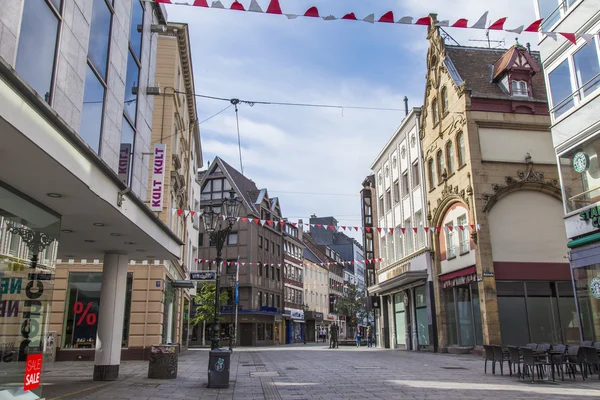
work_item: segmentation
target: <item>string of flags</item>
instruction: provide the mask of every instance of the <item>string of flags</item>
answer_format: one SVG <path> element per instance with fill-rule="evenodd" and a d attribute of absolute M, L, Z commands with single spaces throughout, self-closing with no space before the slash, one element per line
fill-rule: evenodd
<path fill-rule="evenodd" d="M 380 233 L 400 233 L 404 234 L 412 232 L 417 233 L 421 231 L 426 233 L 433 232 L 440 233 L 443 229 L 444 233 L 458 231 L 480 231 L 480 224 L 452 225 L 446 225 L 442 227 L 429 227 L 425 226 L 411 227 L 397 227 L 393 228 L 385 227 L 374 227 L 352 226 L 343 225 L 341 226 L 295 222 L 287 221 L 294 226 L 301 229 L 304 227 L 316 228 L 334 231 L 364 231 L 368 233 L 376 231 Z M 235 222 L 252 223 L 263 226 L 276 227 L 276 225 L 285 226 L 286 222 L 282 220 L 278 221 L 243 217 L 237 217 Z M 177 213 L 178 216 L 183 216 L 186 218 L 189 216 L 193 217 L 197 215 L 199 218 L 202 213 L 190 210 L 177 209 L 173 209 L 173 213 Z M 226 216 L 221 215 L 222 220 L 226 220 Z"/>
<path fill-rule="evenodd" d="M 347 13 L 340 17 L 329 15 L 322 15 L 316 6 L 309 7 L 303 14 L 285 13 L 281 8 L 279 0 L 270 0 L 265 10 L 260 6 L 257 0 L 251 0 L 247 8 L 239 0 L 233 0 L 227 8 L 221 0 L 213 1 L 210 6 L 207 0 L 146 0 L 164 4 L 183 5 L 207 8 L 278 15 L 284 15 L 291 20 L 299 17 L 316 18 L 326 21 L 344 20 L 351 21 L 360 21 L 370 23 L 388 23 L 429 26 L 431 21 L 431 16 L 416 18 L 409 16 L 404 16 L 397 19 L 393 11 L 389 11 L 378 17 L 372 13 L 363 18 L 358 18 L 354 12 Z M 575 45 L 578 38 L 583 38 L 587 43 L 591 43 L 594 35 L 582 33 L 562 32 L 553 32 L 539 31 L 543 26 L 544 19 L 539 19 L 530 23 L 526 28 L 524 24 L 513 28 L 505 28 L 508 17 L 501 17 L 488 25 L 488 10 L 474 23 L 470 24 L 467 18 L 460 18 L 452 23 L 448 20 L 439 21 L 436 26 L 444 27 L 470 29 L 479 29 L 495 31 L 504 31 L 519 34 L 523 32 L 538 32 L 556 41 L 559 34 Z M 225 1 L 228 5 L 230 1 Z"/>
<path fill-rule="evenodd" d="M 315 263 L 311 262 L 302 264 L 303 267 L 314 265 L 318 265 L 323 267 L 333 265 L 340 265 L 338 264 L 351 265 L 357 263 L 375 264 L 378 263 L 383 262 L 383 258 L 375 258 L 373 259 L 358 260 L 348 261 L 330 262 L 324 263 Z M 222 261 L 222 266 L 234 266 L 238 265 L 242 267 L 248 266 L 252 267 L 269 266 L 274 267 L 276 266 L 280 268 L 286 265 L 286 263 L 277 263 L 249 262 L 227 261 Z M 194 258 L 196 259 L 193 261 L 203 264 L 211 264 L 215 262 L 214 260 Z"/>

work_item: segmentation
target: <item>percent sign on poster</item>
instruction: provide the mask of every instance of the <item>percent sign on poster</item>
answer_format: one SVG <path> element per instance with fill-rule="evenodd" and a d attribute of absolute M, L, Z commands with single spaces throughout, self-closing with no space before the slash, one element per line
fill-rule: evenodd
<path fill-rule="evenodd" d="M 88 301 L 84 311 L 84 306 L 83 302 L 76 302 L 74 305 L 74 311 L 75 315 L 81 314 L 77 322 L 77 326 L 81 325 L 84 321 L 89 325 L 94 325 L 97 320 L 97 315 L 94 313 L 89 313 L 93 303 Z"/>

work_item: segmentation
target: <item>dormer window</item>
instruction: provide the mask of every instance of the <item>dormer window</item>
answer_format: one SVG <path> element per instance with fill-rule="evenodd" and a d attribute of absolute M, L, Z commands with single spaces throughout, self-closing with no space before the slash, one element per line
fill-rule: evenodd
<path fill-rule="evenodd" d="M 527 82 L 523 81 L 512 81 L 511 88 L 511 93 L 513 96 L 528 97 L 529 95 L 528 93 Z"/>

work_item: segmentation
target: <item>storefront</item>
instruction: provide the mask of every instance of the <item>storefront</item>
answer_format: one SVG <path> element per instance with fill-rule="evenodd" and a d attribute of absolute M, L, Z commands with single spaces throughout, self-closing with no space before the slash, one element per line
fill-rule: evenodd
<path fill-rule="evenodd" d="M 281 343 L 281 321 L 282 315 L 278 313 L 276 308 L 263 306 L 258 310 L 246 310 L 240 305 L 238 309 L 238 321 L 236 343 L 240 346 L 261 346 L 272 345 Z M 230 309 L 222 309 L 222 314 L 228 325 L 223 328 L 228 332 L 228 326 L 234 317 L 235 311 L 233 307 Z M 229 343 L 227 338 L 225 343 Z"/>
<path fill-rule="evenodd" d="M 285 312 L 284 316 L 286 319 L 286 344 L 299 343 L 304 343 L 305 327 L 304 310 L 285 308 Z"/>
<path fill-rule="evenodd" d="M 429 280 L 430 257 L 426 251 L 422 251 L 409 260 L 393 264 L 379 272 L 378 284 L 372 288 L 372 292 L 380 294 L 382 308 L 375 307 L 375 328 L 377 345 L 380 347 L 407 350 L 423 350 L 434 351 L 436 343 L 435 328 L 435 308 L 432 294 L 433 286 Z"/>
<path fill-rule="evenodd" d="M 42 397 L 42 387 L 46 362 L 43 355 L 52 351 L 53 345 L 50 340 L 56 336 L 49 334 L 51 303 L 54 286 L 56 254 L 60 232 L 60 217 L 40 205 L 35 204 L 7 187 L 0 185 L 0 348 L 2 371 L 0 375 L 0 399 L 24 398 L 33 399 Z M 35 372 L 29 368 L 26 374 L 26 365 L 35 366 Z"/>
<path fill-rule="evenodd" d="M 324 317 L 323 313 L 319 312 L 312 311 L 308 311 L 305 313 L 306 327 L 306 338 L 307 342 L 316 342 L 320 339 L 320 335 L 321 331 L 324 327 L 323 321 Z"/>

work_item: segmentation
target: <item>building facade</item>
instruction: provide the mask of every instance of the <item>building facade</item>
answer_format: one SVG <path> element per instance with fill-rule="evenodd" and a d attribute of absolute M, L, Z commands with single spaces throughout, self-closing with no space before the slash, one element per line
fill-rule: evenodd
<path fill-rule="evenodd" d="M 8 253 L 0 262 L 3 277 L 13 284 L 11 318 L 5 318 L 0 326 L 0 341 L 5 344 L 3 351 L 16 354 L 0 381 L 0 393 L 10 399 L 21 389 L 27 356 L 44 351 L 54 354 L 54 345 L 62 349 L 69 339 L 63 329 L 63 313 L 77 314 L 75 328 L 87 331 L 80 338 L 92 343 L 95 381 L 118 379 L 124 331 L 129 331 L 126 302 L 131 281 L 128 275 L 129 260 L 171 260 L 180 257 L 181 240 L 148 208 L 148 178 L 151 158 L 144 156 L 152 150 L 151 139 L 156 50 L 155 31 L 162 30 L 166 22 L 165 8 L 158 4 L 137 1 L 100 1 L 81 3 L 74 0 L 16 0 L 5 3 L 0 17 L 0 128 L 2 135 L 3 156 L 0 160 L 0 172 L 2 229 L 0 239 Z M 92 280 L 101 280 L 98 297 L 103 299 L 99 304 L 85 298 L 72 302 L 71 282 L 66 271 L 56 266 L 58 260 L 102 260 Z M 43 306 L 39 313 L 32 310 L 25 287 L 29 284 L 43 288 Z M 24 341 L 16 339 L 14 328 L 25 324 L 39 328 Z M 28 159 L 36 168 L 14 169 Z M 43 397 L 41 386 L 33 391 L 32 398 Z M 29 281 L 18 289 L 25 276 Z M 6 344 L 21 343 L 16 349 Z M 144 266 L 144 272 L 150 274 L 150 268 Z M 14 312 L 16 301 L 20 312 Z"/>
<path fill-rule="evenodd" d="M 241 218 L 246 218 L 246 222 L 238 221 L 229 235 L 222 252 L 223 261 L 229 265 L 221 268 L 221 289 L 232 292 L 235 282 L 236 262 L 240 261 L 239 280 L 238 326 L 236 328 L 236 344 L 240 346 L 254 346 L 280 344 L 284 342 L 282 316 L 284 308 L 283 290 L 284 282 L 282 267 L 284 263 L 283 240 L 282 215 L 278 197 L 269 197 L 267 189 L 258 189 L 255 183 L 217 156 L 200 176 L 201 198 L 199 212 L 210 203 L 219 212 L 219 206 L 233 189 L 235 196 L 242 201 L 239 213 Z M 204 227 L 200 226 L 199 241 L 199 260 L 214 260 L 216 256 L 216 246 L 204 231 Z M 233 305 L 233 296 L 229 295 L 229 304 L 221 306 L 221 313 L 225 318 L 220 330 L 225 344 L 229 342 L 230 325 L 234 323 L 235 309 Z M 204 262 L 198 269 L 214 270 L 217 266 Z"/>
<path fill-rule="evenodd" d="M 561 190 L 558 183 L 558 171 L 551 137 L 545 86 L 539 64 L 539 55 L 518 44 L 508 49 L 473 48 L 447 45 L 440 34 L 436 16 L 432 14 L 432 24 L 428 30 L 427 79 L 420 133 L 426 170 L 428 218 L 434 253 L 433 277 L 440 351 L 464 352 L 484 344 L 567 343 L 574 339 L 571 327 L 575 308 L 566 253 L 566 239 L 562 225 Z"/>
<path fill-rule="evenodd" d="M 371 167 L 375 177 L 377 199 L 374 203 L 377 217 L 377 226 L 393 228 L 380 233 L 379 245 L 380 257 L 384 260 L 379 266 L 376 277 L 377 283 L 369 288 L 369 293 L 378 293 L 382 307 L 382 314 L 377 324 L 382 338 L 382 347 L 412 350 L 427 349 L 434 350 L 436 341 L 434 325 L 435 315 L 435 307 L 432 294 L 433 289 L 431 247 L 428 232 L 424 228 L 428 226 L 426 200 L 427 196 L 421 147 L 419 137 L 421 108 L 413 108 L 406 116 L 400 126 L 378 155 Z"/>
<path fill-rule="evenodd" d="M 324 329 L 327 333 L 330 323 L 328 320 L 329 310 L 328 303 L 329 299 L 328 280 L 328 270 L 324 260 L 326 258 L 322 255 L 323 259 L 319 257 L 320 253 L 317 249 L 305 246 L 303 252 L 303 264 L 305 269 L 304 280 L 305 303 L 308 311 L 305 312 L 305 318 L 307 322 L 307 341 L 318 341 L 320 332 Z"/>
<path fill-rule="evenodd" d="M 180 345 L 180 352 L 188 348 L 189 315 L 193 292 L 182 282 L 189 278 L 189 272 L 197 245 L 192 218 L 188 213 L 178 215 L 173 209 L 190 209 L 193 205 L 193 184 L 202 162 L 190 53 L 189 34 L 186 24 L 168 24 L 157 37 L 156 70 L 155 85 L 162 88 L 176 87 L 185 94 L 164 93 L 155 99 L 150 146 L 154 149 L 147 185 L 147 197 L 151 202 L 160 201 L 156 214 L 184 244 L 175 260 L 135 260 L 135 254 L 129 262 L 122 347 L 123 359 L 148 359 L 152 344 L 175 343 Z M 55 283 L 54 300 L 65 305 L 61 308 L 53 308 L 51 330 L 57 332 L 61 340 L 57 343 L 56 360 L 68 360 L 93 359 L 93 350 L 96 344 L 96 324 L 78 325 L 76 304 L 82 302 L 92 305 L 94 311 L 100 302 L 100 290 L 102 282 L 102 259 L 83 258 L 62 260 L 58 263 Z M 153 183 L 156 179 L 155 168 L 162 169 L 162 185 L 157 188 Z M 129 145 L 121 144 L 121 155 L 129 153 Z"/>
<path fill-rule="evenodd" d="M 550 104 L 551 129 L 556 156 L 560 166 L 561 187 L 564 194 L 563 203 L 564 220 L 569 249 L 569 257 L 576 298 L 578 321 L 574 321 L 573 327 L 580 326 L 579 340 L 584 341 L 600 341 L 600 241 L 600 234 L 598 220 L 598 206 L 600 190 L 596 177 L 600 167 L 598 163 L 598 145 L 600 141 L 600 118 L 598 114 L 600 102 L 600 14 L 597 1 L 576 1 L 564 2 L 535 0 L 535 7 L 540 18 L 546 18 L 542 26 L 544 32 L 578 32 L 577 44 L 573 44 L 558 35 L 559 39 L 555 41 L 548 36 L 541 37 L 540 48 Z"/>
<path fill-rule="evenodd" d="M 303 264 L 303 258 L 304 244 L 302 240 L 302 231 L 294 224 L 287 222 L 284 226 L 283 239 L 284 261 L 284 309 L 285 331 L 285 344 L 296 343 L 300 343 L 305 340 L 306 330 L 306 318 L 305 311 L 306 307 L 304 282 L 305 278 L 305 270 Z"/>

